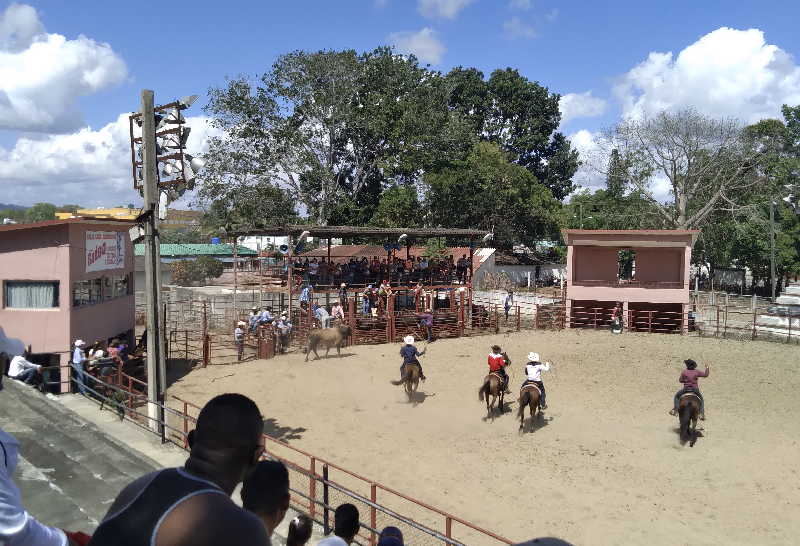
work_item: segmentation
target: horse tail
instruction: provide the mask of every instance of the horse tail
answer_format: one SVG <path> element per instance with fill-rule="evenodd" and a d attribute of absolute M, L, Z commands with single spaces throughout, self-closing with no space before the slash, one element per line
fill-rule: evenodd
<path fill-rule="evenodd" d="M 689 426 L 692 414 L 692 404 L 686 403 L 679 409 L 680 429 L 680 433 L 682 438 L 688 437 L 689 433 Z"/>
<path fill-rule="evenodd" d="M 398 386 L 403 384 L 411 380 L 411 371 L 410 366 L 405 366 L 402 378 L 399 380 L 391 380 L 391 384 Z"/>
<path fill-rule="evenodd" d="M 530 391 L 526 389 L 521 395 L 519 400 L 518 417 L 524 418 L 524 413 L 525 409 L 531 402 L 531 396 Z"/>
<path fill-rule="evenodd" d="M 481 388 L 479 390 L 479 400 L 482 401 L 484 400 L 484 397 L 488 397 L 490 387 L 490 383 L 488 379 L 486 379 L 483 384 Z"/>

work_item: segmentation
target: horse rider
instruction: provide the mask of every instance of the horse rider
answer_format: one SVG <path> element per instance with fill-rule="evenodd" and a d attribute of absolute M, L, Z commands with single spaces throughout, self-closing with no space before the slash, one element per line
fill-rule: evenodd
<path fill-rule="evenodd" d="M 418 359 L 418 357 L 425 354 L 426 349 L 424 349 L 420 352 L 414 345 L 415 341 L 413 335 L 409 335 L 404 338 L 404 346 L 400 349 L 400 354 L 403 358 L 403 363 L 400 368 L 401 374 L 401 381 L 404 374 L 404 369 L 407 364 L 418 364 L 420 371 L 420 378 L 423 382 L 426 379 L 422 369 L 422 365 Z"/>
<path fill-rule="evenodd" d="M 684 385 L 675 395 L 673 408 L 669 413 L 674 416 L 678 413 L 680 399 L 684 394 L 693 393 L 697 395 L 700 401 L 700 419 L 705 421 L 704 404 L 704 400 L 698 385 L 698 377 L 709 377 L 709 368 L 707 364 L 704 373 L 697 370 L 697 363 L 692 359 L 688 359 L 683 362 L 686 366 L 686 370 L 682 371 L 678 381 Z"/>
<path fill-rule="evenodd" d="M 527 355 L 528 361 L 525 366 L 525 372 L 526 378 L 521 387 L 522 388 L 529 384 L 533 384 L 537 386 L 541 393 L 539 404 L 541 409 L 547 409 L 545 388 L 541 376 L 542 371 L 550 371 L 550 362 L 541 363 L 539 354 L 535 352 L 531 352 Z"/>
<path fill-rule="evenodd" d="M 509 378 L 504 368 L 510 363 L 507 355 L 505 352 L 501 352 L 501 347 L 497 345 L 493 345 L 491 348 L 491 352 L 488 356 L 488 363 L 490 371 L 498 374 L 503 379 L 503 383 L 502 387 L 507 395 L 512 392 L 508 389 Z"/>

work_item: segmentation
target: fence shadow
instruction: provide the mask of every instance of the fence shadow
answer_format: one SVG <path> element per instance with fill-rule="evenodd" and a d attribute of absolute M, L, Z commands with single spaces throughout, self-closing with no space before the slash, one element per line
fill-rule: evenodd
<path fill-rule="evenodd" d="M 190 359 L 171 358 L 166 361 L 166 388 L 168 388 L 180 380 L 191 372 L 196 360 Z"/>
<path fill-rule="evenodd" d="M 302 435 L 307 429 L 303 427 L 296 427 L 282 426 L 273 418 L 268 418 L 264 420 L 264 434 L 272 438 L 288 443 L 293 440 L 298 440 L 302 438 Z"/>

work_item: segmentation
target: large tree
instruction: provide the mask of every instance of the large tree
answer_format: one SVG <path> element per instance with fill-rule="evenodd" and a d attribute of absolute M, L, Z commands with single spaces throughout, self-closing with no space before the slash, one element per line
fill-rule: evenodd
<path fill-rule="evenodd" d="M 575 189 L 572 179 L 579 165 L 578 153 L 571 146 L 568 140 L 558 129 L 561 119 L 559 107 L 560 96 L 548 90 L 537 82 L 531 82 L 516 70 L 510 68 L 494 70 L 487 80 L 478 69 L 458 67 L 446 75 L 450 108 L 459 113 L 477 137 L 496 144 L 508 153 L 510 161 L 526 168 L 561 201 Z"/>
<path fill-rule="evenodd" d="M 376 205 L 382 187 L 390 182 L 406 182 L 414 179 L 424 170 L 433 169 L 468 149 L 469 133 L 447 107 L 447 90 L 438 76 L 419 65 L 414 57 L 398 55 L 389 48 L 383 47 L 360 55 L 353 50 L 308 52 L 296 51 L 279 57 L 270 70 L 255 83 L 243 78 L 231 81 L 226 88 L 212 89 L 208 111 L 226 136 L 217 140 L 209 153 L 210 157 L 240 155 L 249 172 L 270 178 L 289 190 L 305 208 L 311 218 L 321 224 L 354 214 L 364 205 Z"/>
<path fill-rule="evenodd" d="M 39 202 L 33 205 L 25 211 L 25 220 L 28 222 L 36 222 L 55 219 L 56 206 L 50 203 Z"/>
<path fill-rule="evenodd" d="M 540 239 L 557 237 L 560 219 L 560 204 L 544 186 L 524 167 L 510 162 L 506 153 L 493 143 L 479 142 L 465 160 L 453 162 L 450 166 L 435 172 L 426 173 L 424 180 L 426 188 L 426 203 L 430 215 L 429 220 L 431 224 L 446 227 L 479 228 L 495 232 L 495 240 L 498 246 L 511 247 L 514 243 L 521 242 L 529 245 Z"/>
<path fill-rule="evenodd" d="M 763 180 L 756 168 L 765 151 L 744 129 L 738 121 L 730 119 L 713 119 L 689 109 L 677 112 L 662 112 L 653 117 L 625 120 L 607 132 L 601 140 L 601 146 L 607 157 L 615 149 L 627 171 L 626 182 L 650 201 L 669 227 L 686 229 L 702 227 L 712 216 L 715 211 L 735 212 L 748 205 L 746 196 Z M 665 203 L 657 195 L 658 186 L 666 186 L 670 197 Z"/>

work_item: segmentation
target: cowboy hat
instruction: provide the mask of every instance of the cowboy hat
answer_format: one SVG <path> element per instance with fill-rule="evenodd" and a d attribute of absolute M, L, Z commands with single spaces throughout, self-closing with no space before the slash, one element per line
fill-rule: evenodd
<path fill-rule="evenodd" d="M 247 323 L 244 321 L 238 321 L 237 324 L 237 326 L 247 326 Z"/>
<path fill-rule="evenodd" d="M 539 362 L 540 360 L 540 356 L 538 353 L 534 352 L 529 352 L 527 356 L 528 360 L 532 362 Z"/>
<path fill-rule="evenodd" d="M 413 335 L 409 335 L 405 337 L 404 338 L 404 343 L 408 345 L 413 345 L 415 341 Z"/>
<path fill-rule="evenodd" d="M 94 354 L 93 356 L 96 358 L 103 358 L 105 355 L 104 351 L 100 350 L 97 350 Z"/>
<path fill-rule="evenodd" d="M 75 341 L 74 344 L 77 347 L 81 347 L 85 345 L 85 343 L 83 340 L 79 339 Z"/>

